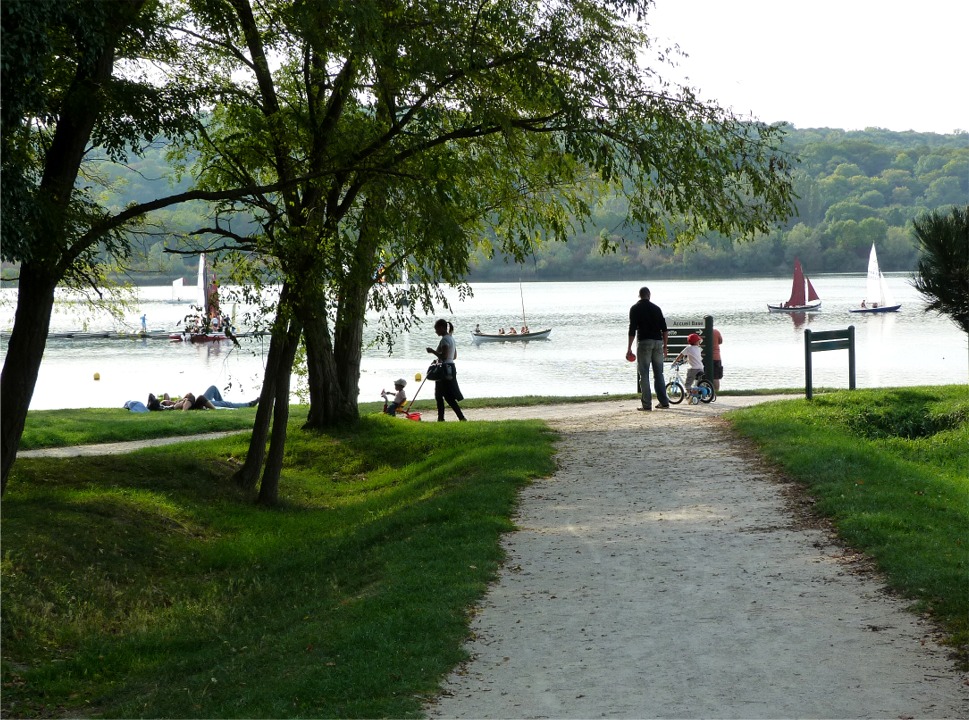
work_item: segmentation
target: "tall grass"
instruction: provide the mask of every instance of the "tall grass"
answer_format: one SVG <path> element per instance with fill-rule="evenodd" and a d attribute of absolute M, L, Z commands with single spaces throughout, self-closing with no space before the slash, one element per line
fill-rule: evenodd
<path fill-rule="evenodd" d="M 518 489 L 531 478 L 552 472 L 552 435 L 538 422 L 468 423 L 415 423 L 370 415 L 352 432 L 318 435 L 292 428 L 282 485 L 284 502 L 274 510 L 262 510 L 228 480 L 248 447 L 245 437 L 145 450 L 130 455 L 63 460 L 29 459 L 17 461 L 3 505 L 3 708 L 5 716 L 206 717 L 416 717 L 424 695 L 434 692 L 441 677 L 461 660 L 468 613 L 494 577 L 501 558 L 499 535 L 509 529 Z"/>
<path fill-rule="evenodd" d="M 753 439 L 768 458 L 778 463 L 817 500 L 817 510 L 832 519 L 841 537 L 850 545 L 871 556 L 885 574 L 889 586 L 935 616 L 946 629 L 964 667 L 969 665 L 969 386 L 835 392 L 815 397 L 814 401 L 799 400 L 765 404 L 730 413 L 729 417 L 737 431 Z"/>

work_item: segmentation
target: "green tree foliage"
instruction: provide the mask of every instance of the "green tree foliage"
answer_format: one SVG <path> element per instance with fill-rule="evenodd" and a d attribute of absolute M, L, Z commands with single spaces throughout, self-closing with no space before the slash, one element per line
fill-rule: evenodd
<path fill-rule="evenodd" d="M 875 239 L 883 269 L 890 271 L 914 271 L 919 249 L 910 229 L 913 219 L 925 212 L 964 203 L 967 195 L 969 135 L 945 135 L 877 130 L 854 131 L 789 129 L 782 142 L 782 149 L 802 159 L 794 173 L 797 214 L 760 237 L 753 252 L 747 242 L 724 242 L 720 233 L 705 233 L 693 244 L 696 252 L 705 256 L 717 249 L 725 255 L 723 263 L 703 264 L 711 276 L 789 274 L 781 248 L 793 243 L 802 249 L 809 240 L 814 260 L 808 261 L 804 252 L 797 253 L 812 272 L 865 272 L 869 241 L 856 254 L 844 254 L 835 228 L 825 218 L 831 206 L 848 204 L 861 210 L 858 221 L 879 220 L 885 222 L 885 239 Z M 482 250 L 473 254 L 469 278 L 475 281 L 517 280 L 520 274 L 546 280 L 592 280 L 625 277 L 697 275 L 699 268 L 672 261 L 673 249 L 656 246 L 644 250 L 642 234 L 624 226 L 628 202 L 622 195 L 589 185 L 587 201 L 592 211 L 584 226 L 574 222 L 566 233 L 569 247 L 547 242 L 534 247 L 534 259 L 521 269 L 495 246 L 496 257 Z M 146 166 L 152 170 L 132 177 L 111 196 L 110 205 L 118 207 L 169 191 L 164 147 L 149 149 Z M 854 175 L 856 187 L 845 181 L 842 194 L 823 195 L 820 181 L 828 181 L 832 171 L 845 159 L 861 173 L 868 164 L 864 148 L 880 149 L 892 157 L 888 167 L 876 176 Z M 155 216 L 165 242 L 172 248 L 183 235 L 207 223 L 207 207 L 200 204 Z M 590 260 L 602 256 L 601 243 L 604 236 L 616 247 L 624 242 L 631 247 L 616 250 L 626 261 L 606 268 Z M 961 194 L 961 200 L 943 204 L 937 192 L 947 187 Z M 846 156 L 842 146 L 845 137 L 858 138 L 852 146 L 861 156 Z M 826 170 L 826 159 L 837 154 L 841 160 Z M 137 265 L 145 274 L 137 276 L 151 282 L 147 266 Z M 238 213 L 232 227 L 244 227 Z M 187 190 L 187 180 L 175 188 Z M 931 160 L 920 161 L 927 156 L 938 156 Z"/>
<path fill-rule="evenodd" d="M 852 131 L 789 128 L 781 147 L 801 160 L 794 175 L 797 215 L 750 242 L 722 243 L 723 236 L 712 232 L 697 239 L 685 254 L 705 261 L 685 264 L 672 247 L 658 247 L 626 253 L 627 262 L 610 266 L 607 277 L 585 258 L 595 257 L 600 236 L 604 231 L 634 245 L 642 239 L 635 231 L 619 230 L 624 200 L 615 194 L 601 197 L 588 223 L 569 238 L 570 248 L 564 252 L 547 247 L 537 248 L 535 262 L 522 270 L 526 276 L 546 280 L 663 277 L 708 274 L 712 276 L 789 274 L 791 258 L 797 255 L 811 272 L 865 272 L 870 244 L 876 242 L 882 267 L 886 271 L 914 271 L 919 248 L 910 231 L 912 219 L 930 210 L 963 204 L 969 196 L 969 134 L 944 135 L 871 129 Z M 470 277 L 476 281 L 517 279 L 520 273 L 513 265 L 477 257 Z"/>
<path fill-rule="evenodd" d="M 787 157 L 778 150 L 780 128 L 742 121 L 715 105 L 698 102 L 689 90 L 666 87 L 637 57 L 650 41 L 630 15 L 647 13 L 650 2 L 554 3 L 499 0 L 475 6 L 442 2 L 413 4 L 393 2 L 248 3 L 244 0 L 196 2 L 193 24 L 209 42 L 206 67 L 231 89 L 216 110 L 200 146 L 203 184 L 212 187 L 251 179 L 292 182 L 284 192 L 249 196 L 244 202 L 262 225 L 260 233 L 245 237 L 216 226 L 207 229 L 233 246 L 271 255 L 282 273 L 285 299 L 273 338 L 281 350 L 302 332 L 306 342 L 311 398 L 310 427 L 355 420 L 363 323 L 367 302 L 386 302 L 373 289 L 381 273 L 407 271 L 411 284 L 407 308 L 429 308 L 440 282 L 461 282 L 475 250 L 522 259 L 546 239 L 565 239 L 591 215 L 590 190 L 602 188 L 623 199 L 622 228 L 635 228 L 647 246 L 711 232 L 748 237 L 787 217 L 791 195 Z M 289 381 L 285 360 L 265 382 L 257 422 L 268 428 L 269 408 Z M 263 498 L 279 449 L 275 430 L 286 426 L 277 415 L 261 490 Z M 250 482 L 262 435 L 257 431 L 241 480 Z M 607 248 L 626 244 L 604 233 L 599 242 Z"/>
<path fill-rule="evenodd" d="M 919 243 L 920 251 L 917 274 L 913 284 L 928 302 L 926 310 L 948 315 L 964 332 L 969 333 L 969 204 L 960 207 L 956 207 L 947 212 L 939 211 L 930 212 L 916 219 L 913 224 L 914 233 Z"/>
<path fill-rule="evenodd" d="M 138 152 L 145 140 L 160 133 L 179 134 L 191 124 L 191 95 L 178 83 L 155 83 L 138 70 L 137 60 L 166 60 L 175 50 L 162 30 L 164 9 L 157 0 L 121 0 L 91 3 L 83 0 L 10 0 L 0 5 L 3 37 L 0 54 L 4 85 L 2 117 L 2 186 L 0 190 L 0 223 L 3 238 L 2 259 L 20 265 L 17 309 L 0 380 L 0 456 L 3 488 L 16 453 L 46 342 L 55 288 L 58 284 L 102 286 L 104 281 L 103 257 L 126 257 L 129 247 L 119 223 L 108 222 L 110 214 L 97 200 L 98 177 L 84 165 L 90 148 L 97 145 L 110 160 L 121 160 L 128 151 Z M 115 74 L 117 65 L 131 62 L 125 74 Z"/>

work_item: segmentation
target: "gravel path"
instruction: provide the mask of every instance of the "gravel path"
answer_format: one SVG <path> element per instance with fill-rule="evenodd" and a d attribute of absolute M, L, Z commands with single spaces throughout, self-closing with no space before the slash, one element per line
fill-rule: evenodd
<path fill-rule="evenodd" d="M 717 415 L 726 409 L 767 399 L 727 397 L 707 407 L 682 405 L 669 411 L 637 412 L 633 401 L 472 412 L 469 419 L 545 416 L 561 434 L 556 475 L 525 488 L 517 520 L 519 530 L 505 537 L 506 563 L 475 616 L 467 649 L 473 658 L 444 681 L 441 695 L 424 708 L 432 718 L 969 718 L 967 676 L 954 671 L 930 624 L 911 614 L 818 525 L 801 521 L 784 488 L 743 445 L 729 437 Z"/>
<path fill-rule="evenodd" d="M 473 658 L 444 681 L 441 694 L 424 709 L 433 718 L 969 718 L 969 674 L 955 672 L 931 625 L 890 596 L 862 560 L 848 553 L 817 523 L 805 522 L 786 489 L 743 444 L 730 438 L 718 416 L 725 410 L 776 398 L 725 396 L 711 404 L 637 413 L 634 400 L 469 411 L 469 419 L 544 418 L 560 433 L 556 474 L 523 490 L 516 531 L 505 536 L 506 564 L 474 616 L 468 650 Z M 146 445 L 225 436 L 220 433 L 198 437 L 25 452 L 18 455 L 70 456 L 130 451 Z"/>
<path fill-rule="evenodd" d="M 52 448 L 45 448 L 18 452 L 18 458 L 43 457 L 65 458 L 70 457 L 90 456 L 127 453 L 148 447 L 161 446 L 191 441 L 220 439 L 232 435 L 250 432 L 247 430 L 234 430 L 208 433 L 190 436 L 156 438 L 122 442 Z"/>

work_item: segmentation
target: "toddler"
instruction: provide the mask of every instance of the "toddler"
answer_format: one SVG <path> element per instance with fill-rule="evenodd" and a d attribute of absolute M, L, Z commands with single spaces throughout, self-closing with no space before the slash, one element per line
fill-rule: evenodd
<path fill-rule="evenodd" d="M 406 402 L 406 395 L 404 391 L 407 381 L 400 377 L 394 384 L 396 392 L 392 400 L 388 402 L 388 392 L 384 390 L 381 391 L 381 395 L 384 399 L 384 405 L 383 412 L 392 416 L 394 416 L 399 408 Z"/>
<path fill-rule="evenodd" d="M 699 346 L 701 339 L 699 335 L 695 333 L 691 333 L 687 339 L 688 345 L 677 357 L 674 362 L 686 357 L 689 364 L 686 377 L 685 384 L 687 388 L 692 387 L 698 374 L 703 372 L 702 354 Z"/>

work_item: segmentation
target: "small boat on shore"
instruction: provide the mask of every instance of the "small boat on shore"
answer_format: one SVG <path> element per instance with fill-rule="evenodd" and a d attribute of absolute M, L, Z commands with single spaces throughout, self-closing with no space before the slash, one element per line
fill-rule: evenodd
<path fill-rule="evenodd" d="M 516 342 L 536 340 L 544 340 L 548 338 L 552 330 L 550 327 L 546 329 L 537 331 L 521 332 L 515 334 L 487 333 L 472 331 L 471 336 L 475 345 L 485 342 Z"/>
<path fill-rule="evenodd" d="M 169 333 L 168 338 L 172 341 L 177 342 L 181 341 L 194 343 L 223 341 L 232 339 L 228 333 L 223 330 L 222 325 L 225 321 L 219 309 L 218 284 L 214 274 L 210 274 L 204 253 L 201 253 L 199 262 L 198 281 L 199 303 L 200 314 L 195 317 L 195 325 L 190 327 L 188 323 L 190 318 L 186 318 L 186 330 Z"/>
<path fill-rule="evenodd" d="M 895 303 L 879 267 L 875 246 L 873 242 L 870 252 L 866 284 L 866 293 L 860 307 L 848 309 L 852 313 L 880 313 L 895 312 L 899 310 L 901 305 Z"/>
<path fill-rule="evenodd" d="M 768 312 L 808 312 L 820 310 L 821 300 L 810 281 L 804 274 L 799 260 L 795 258 L 793 276 L 792 291 L 789 300 L 783 304 L 775 305 L 768 304 Z"/>
<path fill-rule="evenodd" d="M 197 343 L 222 341 L 230 339 L 227 334 L 221 331 L 211 331 L 207 332 L 200 330 L 180 333 L 169 333 L 168 339 L 175 342 L 179 341 Z"/>

